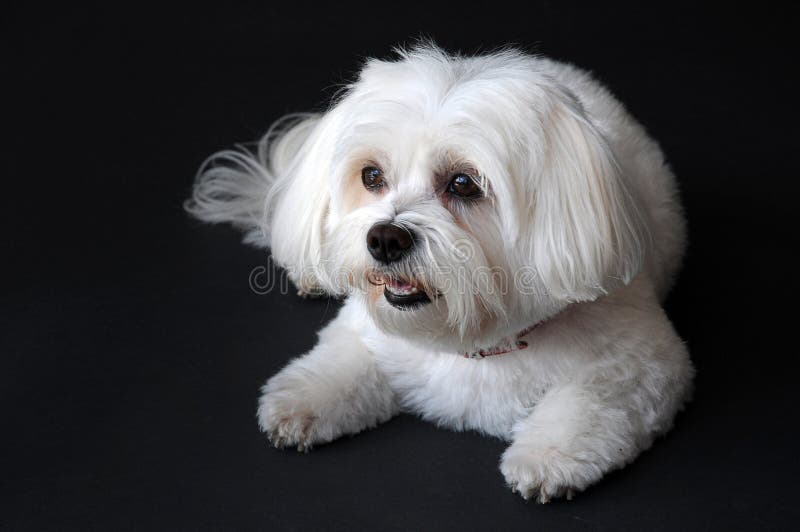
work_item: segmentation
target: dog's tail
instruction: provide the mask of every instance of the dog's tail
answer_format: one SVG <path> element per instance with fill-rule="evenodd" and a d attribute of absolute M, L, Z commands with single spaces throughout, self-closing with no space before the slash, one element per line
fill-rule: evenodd
<path fill-rule="evenodd" d="M 233 149 L 224 150 L 214 154 L 203 162 L 197 174 L 191 196 L 184 204 L 185 209 L 194 217 L 209 223 L 229 223 L 245 232 L 244 242 L 261 247 L 270 247 L 270 221 L 268 204 L 275 184 L 291 165 L 319 118 L 317 114 L 293 114 L 282 118 L 273 124 L 262 138 L 254 146 L 238 145 Z"/>

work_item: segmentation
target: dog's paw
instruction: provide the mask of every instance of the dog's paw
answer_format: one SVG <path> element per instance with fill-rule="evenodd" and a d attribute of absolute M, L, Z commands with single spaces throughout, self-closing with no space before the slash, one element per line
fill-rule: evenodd
<path fill-rule="evenodd" d="M 308 452 L 317 440 L 315 425 L 318 419 L 316 415 L 308 409 L 289 404 L 286 400 L 267 393 L 260 398 L 257 414 L 260 430 L 265 433 L 271 444 L 277 448 L 287 448 L 296 447 L 298 451 Z"/>
<path fill-rule="evenodd" d="M 598 474 L 598 470 L 595 466 L 575 459 L 554 448 L 533 449 L 527 448 L 517 448 L 513 445 L 504 453 L 500 467 L 501 471 L 507 483 L 513 492 L 518 493 L 526 500 L 532 499 L 543 504 L 561 497 L 571 500 L 576 493 L 586 488 Z"/>

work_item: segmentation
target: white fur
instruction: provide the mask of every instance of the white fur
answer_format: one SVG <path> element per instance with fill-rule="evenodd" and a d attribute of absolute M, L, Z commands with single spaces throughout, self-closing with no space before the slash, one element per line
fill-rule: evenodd
<path fill-rule="evenodd" d="M 431 44 L 400 52 L 397 61 L 368 60 L 359 77 L 324 114 L 301 115 L 270 130 L 253 154 L 245 150 L 222 152 L 204 165 L 187 208 L 203 221 L 228 221 L 248 231 L 248 241 L 268 246 L 301 290 L 348 296 L 339 316 L 320 333 L 318 345 L 266 382 L 257 412 L 260 425 L 275 445 L 306 448 L 377 425 L 403 409 L 448 428 L 477 430 L 512 442 L 501 459 L 501 470 L 512 489 L 542 502 L 586 488 L 607 472 L 630 462 L 668 427 L 690 392 L 693 371 L 686 349 L 659 305 L 679 268 L 686 232 L 674 180 L 658 147 L 607 90 L 578 68 L 510 50 L 474 57 L 449 56 Z M 408 258 L 388 266 L 376 263 L 366 249 L 366 231 L 378 221 L 391 221 L 416 233 L 418 240 Z M 367 280 L 375 271 L 416 279 L 430 294 L 439 293 L 432 303 L 409 312 L 393 308 Z M 487 197 L 468 204 L 444 201 L 436 188 L 437 178 L 464 166 L 474 170 Z M 459 354 L 514 342 L 517 332 L 539 323 L 525 338 L 528 348 L 478 360 L 465 359 Z M 383 194 L 365 194 L 358 173 L 367 163 L 381 166 L 388 183 Z"/>

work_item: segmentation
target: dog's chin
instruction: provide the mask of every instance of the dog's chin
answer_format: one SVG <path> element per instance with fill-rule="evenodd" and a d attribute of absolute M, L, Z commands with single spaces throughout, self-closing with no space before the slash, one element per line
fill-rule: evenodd
<path fill-rule="evenodd" d="M 447 306 L 444 298 L 434 289 L 424 284 L 421 280 L 404 278 L 393 274 L 374 273 L 369 275 L 371 287 L 366 298 L 367 306 L 375 324 L 386 333 L 403 337 L 410 340 L 435 337 L 447 330 Z"/>
<path fill-rule="evenodd" d="M 385 333 L 403 338 L 411 343 L 430 349 L 453 352 L 463 351 L 463 346 L 470 341 L 453 332 L 452 326 L 448 324 L 448 311 L 446 297 L 430 287 L 425 288 L 420 281 L 410 281 L 398 278 L 384 278 L 380 282 L 375 284 L 371 293 L 367 299 L 369 310 L 375 325 Z"/>

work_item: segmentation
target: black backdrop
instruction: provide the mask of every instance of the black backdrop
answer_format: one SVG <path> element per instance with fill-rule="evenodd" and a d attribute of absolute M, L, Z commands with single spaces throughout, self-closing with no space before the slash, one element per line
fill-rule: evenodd
<path fill-rule="evenodd" d="M 0 528 L 12 530 L 75 529 L 530 529 L 759 529 L 789 526 L 798 516 L 795 485 L 798 472 L 794 322 L 796 221 L 791 186 L 797 178 L 795 53 L 789 48 L 792 24 L 788 12 L 687 6 L 654 7 L 540 2 L 521 8 L 480 1 L 476 6 L 393 3 L 353 8 L 263 3 L 180 8 L 108 7 L 113 1 L 87 7 L 7 6 L 0 24 L 3 126 L 0 206 L 2 210 L 2 306 L 0 312 Z M 180 209 L 199 164 L 210 152 L 258 137 L 272 121 L 287 112 L 322 108 L 341 82 L 350 79 L 365 55 L 387 55 L 392 46 L 424 33 L 451 50 L 475 51 L 513 42 L 593 70 L 661 142 L 679 178 L 689 217 L 691 244 L 683 273 L 667 306 L 698 367 L 696 398 L 670 433 L 632 465 L 569 502 L 529 505 L 506 489 L 496 465 L 504 444 L 475 434 L 444 431 L 405 415 L 377 429 L 303 454 L 269 448 L 254 420 L 258 386 L 287 361 L 313 346 L 316 330 L 336 313 L 336 301 L 305 302 L 293 295 L 258 295 L 249 289 L 249 272 L 268 263 L 264 252 L 242 246 L 234 230 L 193 223 Z"/>

